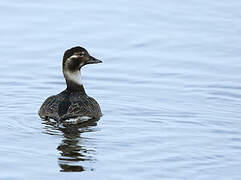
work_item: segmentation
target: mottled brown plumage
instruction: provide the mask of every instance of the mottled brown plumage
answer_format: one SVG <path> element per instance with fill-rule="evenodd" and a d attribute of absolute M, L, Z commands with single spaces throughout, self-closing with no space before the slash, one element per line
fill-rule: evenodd
<path fill-rule="evenodd" d="M 51 118 L 59 122 L 63 122 L 63 121 L 68 119 L 75 118 L 87 117 L 91 119 L 95 118 L 96 119 L 100 118 L 102 115 L 100 107 L 96 100 L 94 98 L 90 97 L 86 94 L 83 86 L 80 80 L 80 71 L 83 66 L 87 64 L 100 63 L 101 61 L 89 55 L 85 49 L 81 47 L 75 47 L 66 51 L 63 58 L 63 71 L 67 86 L 66 90 L 56 95 L 50 97 L 46 99 L 40 108 L 39 113 L 39 117 L 46 119 Z"/>
<path fill-rule="evenodd" d="M 50 118 L 54 119 L 58 121 L 60 120 L 62 121 L 71 118 L 86 116 L 94 118 L 98 118 L 102 116 L 101 110 L 99 106 L 99 105 L 95 99 L 86 95 L 81 92 L 69 92 L 66 90 L 58 94 L 47 98 L 41 107 L 39 113 L 40 117 L 46 119 L 46 118 Z"/>

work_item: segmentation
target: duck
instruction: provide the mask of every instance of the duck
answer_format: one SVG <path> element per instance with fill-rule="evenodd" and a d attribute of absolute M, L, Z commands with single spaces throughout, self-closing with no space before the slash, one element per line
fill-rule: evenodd
<path fill-rule="evenodd" d="M 62 62 L 62 69 L 63 73 L 66 83 L 66 89 L 58 94 L 48 97 L 43 103 L 40 108 L 38 112 L 40 118 L 47 120 L 51 119 L 56 120 L 58 124 L 64 122 L 73 122 L 77 123 L 86 121 L 92 119 L 99 119 L 102 115 L 100 106 L 96 100 L 86 94 L 84 87 L 81 80 L 81 70 L 85 65 L 92 64 L 102 63 L 102 61 L 90 55 L 86 49 L 80 46 L 76 46 L 69 49 L 65 51 Z"/>

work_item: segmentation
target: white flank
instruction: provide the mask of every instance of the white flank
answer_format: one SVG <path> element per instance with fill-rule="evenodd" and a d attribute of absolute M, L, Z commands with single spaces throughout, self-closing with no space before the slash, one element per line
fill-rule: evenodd
<path fill-rule="evenodd" d="M 87 116 L 84 116 L 80 117 L 67 119 L 63 122 L 69 123 L 73 123 L 73 124 L 77 123 L 81 123 L 87 121 L 91 119 L 91 117 Z"/>

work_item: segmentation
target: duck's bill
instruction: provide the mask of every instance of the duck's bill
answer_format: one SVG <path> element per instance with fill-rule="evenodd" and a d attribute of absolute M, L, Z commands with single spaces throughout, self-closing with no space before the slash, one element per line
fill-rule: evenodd
<path fill-rule="evenodd" d="M 95 58 L 91 56 L 90 56 L 89 60 L 85 63 L 88 64 L 93 64 L 102 63 L 102 61 Z"/>

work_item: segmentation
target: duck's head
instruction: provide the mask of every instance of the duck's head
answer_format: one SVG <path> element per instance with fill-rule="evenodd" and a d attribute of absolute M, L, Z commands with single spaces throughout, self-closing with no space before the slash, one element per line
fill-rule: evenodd
<path fill-rule="evenodd" d="M 87 50 L 79 46 L 75 46 L 77 47 L 74 47 L 65 51 L 63 58 L 63 70 L 66 71 L 70 71 L 72 72 L 80 70 L 80 68 L 87 64 L 92 64 L 101 63 L 103 62 L 97 59 L 92 56 L 90 56 Z"/>
<path fill-rule="evenodd" d="M 79 46 L 75 46 L 77 47 L 74 47 L 65 51 L 63 58 L 63 63 L 62 65 L 64 76 L 67 82 L 71 82 L 79 84 L 82 84 L 80 78 L 80 71 L 81 67 L 86 66 L 84 65 L 91 64 L 101 63 L 103 62 L 99 60 L 90 55 L 89 54 L 86 49 L 83 48 Z"/>

